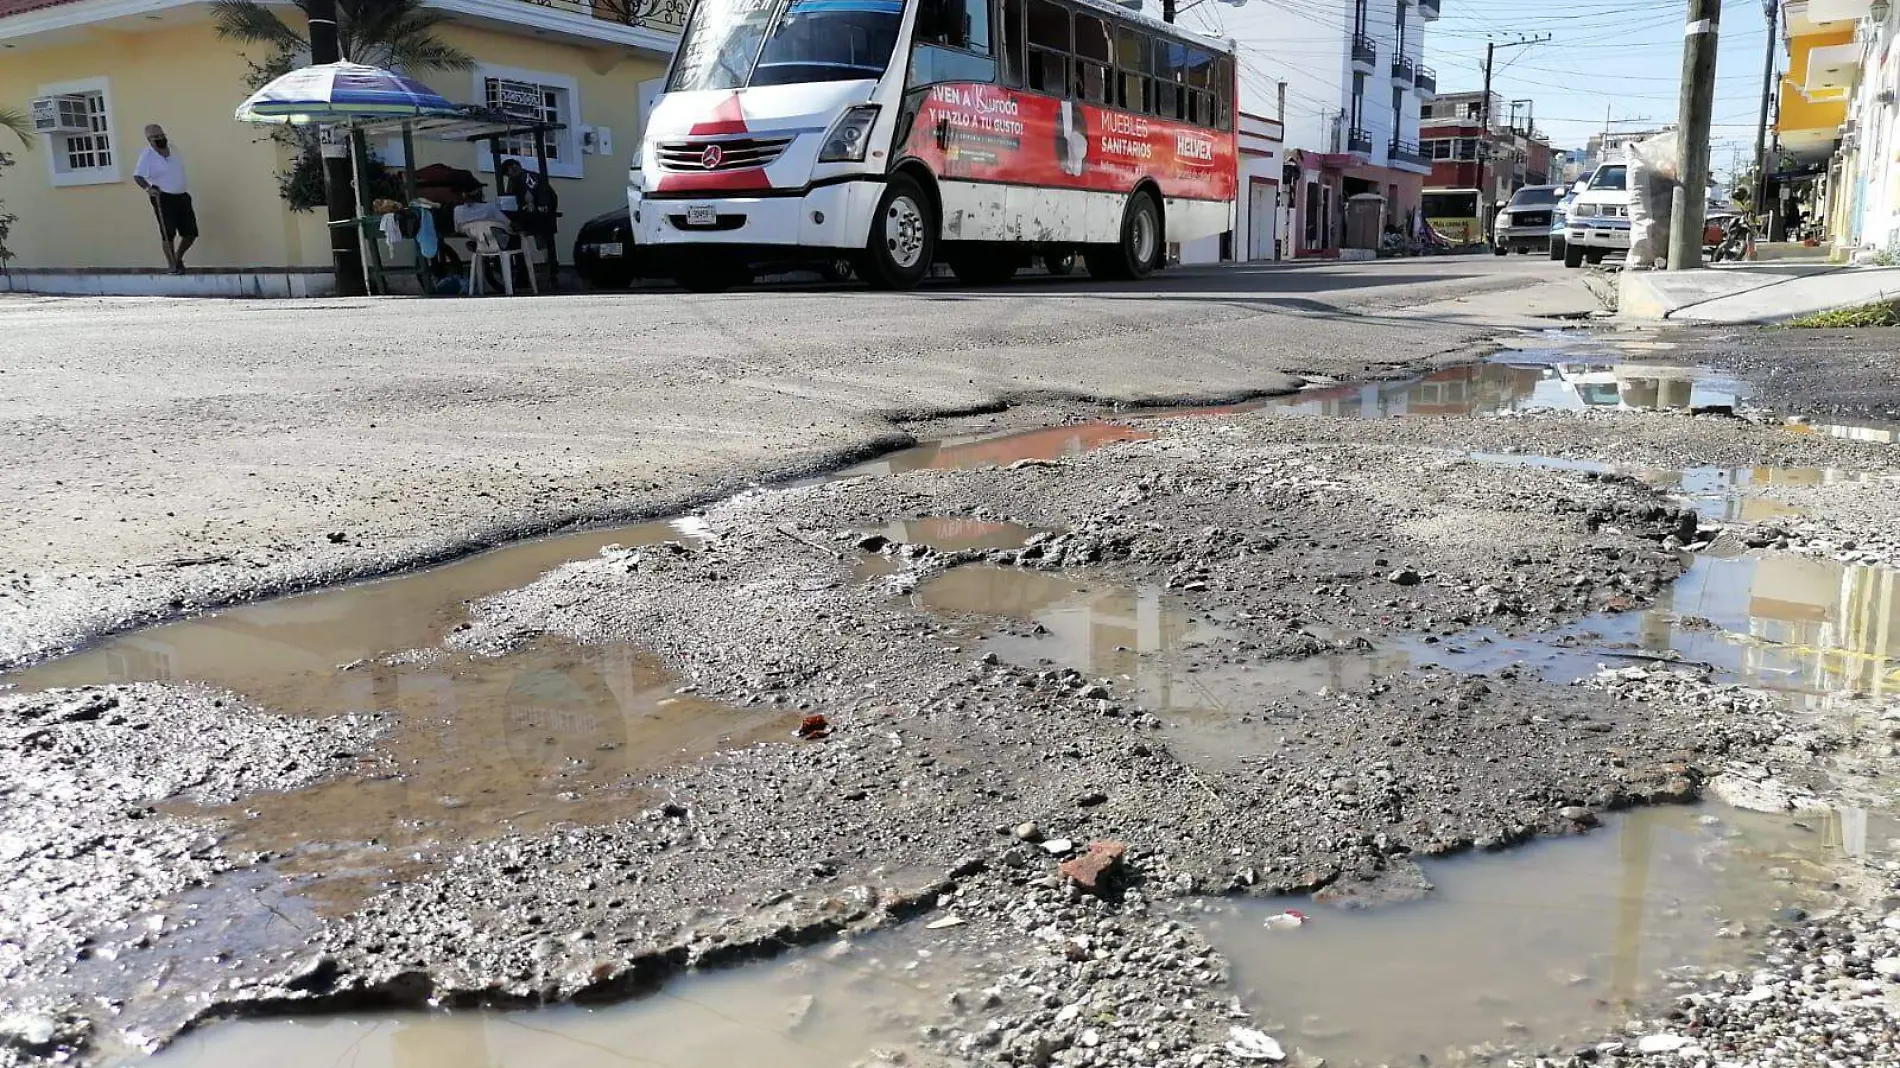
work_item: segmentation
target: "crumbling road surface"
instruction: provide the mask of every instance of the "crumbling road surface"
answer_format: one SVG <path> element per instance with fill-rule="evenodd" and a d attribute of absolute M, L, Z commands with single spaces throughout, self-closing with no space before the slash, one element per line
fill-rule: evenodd
<path fill-rule="evenodd" d="M 0 932 L 0 1059 L 152 1062 L 245 1064 L 292 1045 L 328 1060 L 375 1046 L 386 1022 L 416 1051 L 472 1053 L 465 1020 L 501 1019 L 608 1063 L 627 1054 L 668 1064 L 1224 1066 L 1550 1057 L 1565 1064 L 1810 1063 L 1898 1064 L 1900 825 L 1893 822 L 1898 650 L 1884 643 L 1896 556 L 1873 532 L 1896 519 L 1897 454 L 1846 404 L 1791 426 L 1799 401 L 1722 372 L 1725 338 L 1569 332 L 1484 360 L 1396 369 L 1404 353 L 1328 355 L 1299 394 L 1222 407 L 1140 413 L 1054 398 L 906 425 L 924 444 L 813 480 L 728 495 L 677 519 L 525 544 L 433 571 L 136 630 L 14 674 L 0 697 L 9 927 Z M 1272 979 L 1273 958 L 1370 922 L 1385 934 L 1334 955 L 1347 974 L 1406 969 L 1416 926 L 1442 922 L 1437 880 L 1508 856 L 1551 867 L 1543 935 L 1508 944 L 1509 922 L 1472 930 L 1434 990 L 1311 1007 L 1304 983 Z M 1615 833 L 1631 868 L 1686 876 L 1606 905 L 1563 873 L 1570 850 Z M 1563 956 L 1568 933 L 1635 908 L 1654 944 L 1603 968 Z M 1698 802 L 1689 849 L 1632 845 L 1633 810 Z M 1403 324 L 1456 348 L 1472 333 L 1451 302 Z M 1494 951 L 1550 990 L 1490 988 Z M 1446 1020 L 1373 1026 L 1436 997 Z M 346 1013 L 346 1020 L 293 1032 L 261 1018 Z M 1883 404 L 1880 386 L 1838 380 L 1831 395 Z M 1311 382 L 1320 368 L 1352 365 L 1379 379 Z M 1384 311 L 1337 329 L 1400 330 Z M 483 1045 L 496 1064 L 546 1055 Z M 1243 927 L 1288 948 L 1258 957 Z M 385 1012 L 458 1009 L 430 1024 Z M 1169 394 L 1148 376 L 1120 389 Z"/>

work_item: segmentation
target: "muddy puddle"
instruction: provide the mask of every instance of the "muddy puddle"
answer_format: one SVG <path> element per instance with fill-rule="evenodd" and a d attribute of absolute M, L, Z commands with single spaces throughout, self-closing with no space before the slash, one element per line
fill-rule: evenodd
<path fill-rule="evenodd" d="M 1588 675 L 1603 667 L 1680 662 L 1714 671 L 1719 679 L 1787 692 L 1805 700 L 1848 694 L 1886 696 L 1900 691 L 1900 570 L 1776 553 L 1728 557 L 1696 556 L 1687 572 L 1672 587 L 1665 602 L 1646 610 L 1596 616 L 1536 639 L 1511 639 L 1480 631 L 1431 645 L 1407 642 L 1405 649 L 1413 663 L 1431 663 L 1466 672 L 1489 672 L 1513 663 L 1528 663 L 1558 682 Z"/>
<path fill-rule="evenodd" d="M 1883 476 L 1834 468 L 1758 466 L 1750 467 L 1699 466 L 1680 469 L 1659 468 L 1566 457 L 1499 453 L 1472 453 L 1469 458 L 1481 463 L 1542 467 L 1558 470 L 1627 475 L 1666 491 L 1695 507 L 1701 519 L 1717 523 L 1751 523 L 1799 514 L 1799 510 L 1773 500 L 1749 495 L 1748 490 L 1779 486 L 1804 488 L 1845 484 L 1876 485 L 1886 480 Z"/>
<path fill-rule="evenodd" d="M 1891 854 L 1900 823 L 1858 810 L 1776 817 L 1702 805 L 1641 810 L 1615 819 L 1582 838 L 1539 842 L 1513 851 L 1426 863 L 1426 873 L 1436 890 L 1419 902 L 1363 912 L 1305 906 L 1308 922 L 1294 929 L 1268 929 L 1263 921 L 1288 907 L 1286 900 L 1214 904 L 1208 936 L 1228 957 L 1244 1002 L 1280 1041 L 1337 1066 L 1446 1064 L 1447 1054 L 1501 1039 L 1545 1047 L 1593 1042 L 1669 998 L 1665 970 L 1693 966 L 1746 968 L 1758 942 L 1747 934 L 1833 905 L 1836 863 L 1843 857 Z"/>
<path fill-rule="evenodd" d="M 911 1048 L 921 1027 L 937 1020 L 948 991 L 971 978 L 965 965 L 934 934 L 907 930 L 854 945 L 842 943 L 739 969 L 685 977 L 640 1000 L 604 1009 L 566 1007 L 517 1012 L 401 1013 L 296 1020 L 224 1022 L 184 1037 L 171 1048 L 140 1064 L 155 1068 L 254 1068 L 265 1049 L 274 1068 L 598 1068 L 632 1064 L 672 1068 L 841 1068 L 911 1062 L 879 1055 Z"/>
<path fill-rule="evenodd" d="M 1159 589 L 1003 567 L 974 564 L 939 574 L 921 583 L 911 595 L 912 603 L 937 615 L 963 620 L 1006 619 L 1004 627 L 972 624 L 979 648 L 1026 668 L 1070 668 L 1109 684 L 1114 699 L 1161 715 L 1173 747 L 1187 758 L 1208 767 L 1225 767 L 1264 756 L 1276 746 L 1271 740 L 1238 738 L 1235 726 L 1252 722 L 1253 710 L 1285 694 L 1364 685 L 1375 677 L 1406 669 L 1411 660 L 1403 650 L 1354 649 L 1292 661 L 1230 661 L 1215 646 L 1234 634 L 1183 600 Z M 1337 635 L 1315 634 L 1321 644 Z"/>
<path fill-rule="evenodd" d="M 597 553 L 600 547 L 694 540 L 698 529 L 688 522 L 651 524 L 522 544 L 412 575 L 249 605 L 110 638 L 75 654 L 4 678 L 23 689 L 139 681 L 194 683 L 229 690 L 262 707 L 291 714 L 382 713 L 389 719 L 388 734 L 341 776 L 292 793 L 256 795 L 237 805 L 205 811 L 178 801 L 168 809 L 227 820 L 226 850 L 238 855 L 263 854 L 325 912 L 345 911 L 386 881 L 412 876 L 463 842 L 513 832 L 532 832 L 561 822 L 597 823 L 634 814 L 649 801 L 636 784 L 643 775 L 729 746 L 788 736 L 793 723 L 781 715 L 743 712 L 676 690 L 678 683 L 652 654 L 632 644 L 577 645 L 545 636 L 500 657 L 481 657 L 441 650 L 442 638 L 467 615 L 466 600 L 526 583 L 563 562 Z"/>
<path fill-rule="evenodd" d="M 920 444 L 838 472 L 836 478 L 887 475 L 912 471 L 964 469 L 1006 465 L 1025 460 L 1054 460 L 1121 442 L 1152 439 L 1154 434 L 1116 423 L 1090 422 L 1011 433 L 947 438 Z"/>
<path fill-rule="evenodd" d="M 1736 407 L 1750 395 L 1746 383 L 1707 368 L 1592 360 L 1578 355 L 1538 361 L 1533 353 L 1512 352 L 1485 362 L 1446 367 L 1412 379 L 1315 388 L 1262 404 L 1296 414 L 1352 418 L 1467 417 L 1536 410 L 1686 410 Z"/>

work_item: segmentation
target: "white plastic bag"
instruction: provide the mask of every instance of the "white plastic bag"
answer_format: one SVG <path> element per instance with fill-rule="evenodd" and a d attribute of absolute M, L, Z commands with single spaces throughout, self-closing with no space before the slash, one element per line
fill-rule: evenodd
<path fill-rule="evenodd" d="M 1630 195 L 1631 246 L 1626 265 L 1632 268 L 1647 269 L 1667 260 L 1674 192 L 1679 184 L 1678 134 L 1670 132 L 1626 146 L 1627 184 Z"/>

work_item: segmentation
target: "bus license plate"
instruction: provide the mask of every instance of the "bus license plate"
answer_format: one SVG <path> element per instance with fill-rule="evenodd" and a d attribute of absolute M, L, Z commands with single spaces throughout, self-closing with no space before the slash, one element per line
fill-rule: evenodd
<path fill-rule="evenodd" d="M 689 205 L 686 210 L 686 221 L 689 226 L 713 226 L 717 224 L 716 208 L 712 205 Z"/>

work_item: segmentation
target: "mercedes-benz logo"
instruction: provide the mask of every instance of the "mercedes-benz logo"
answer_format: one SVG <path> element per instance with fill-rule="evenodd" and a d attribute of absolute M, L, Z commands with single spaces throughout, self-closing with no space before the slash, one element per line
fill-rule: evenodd
<path fill-rule="evenodd" d="M 706 146 L 701 155 L 701 166 L 707 170 L 717 169 L 723 162 L 724 154 L 723 150 L 718 144 Z"/>

